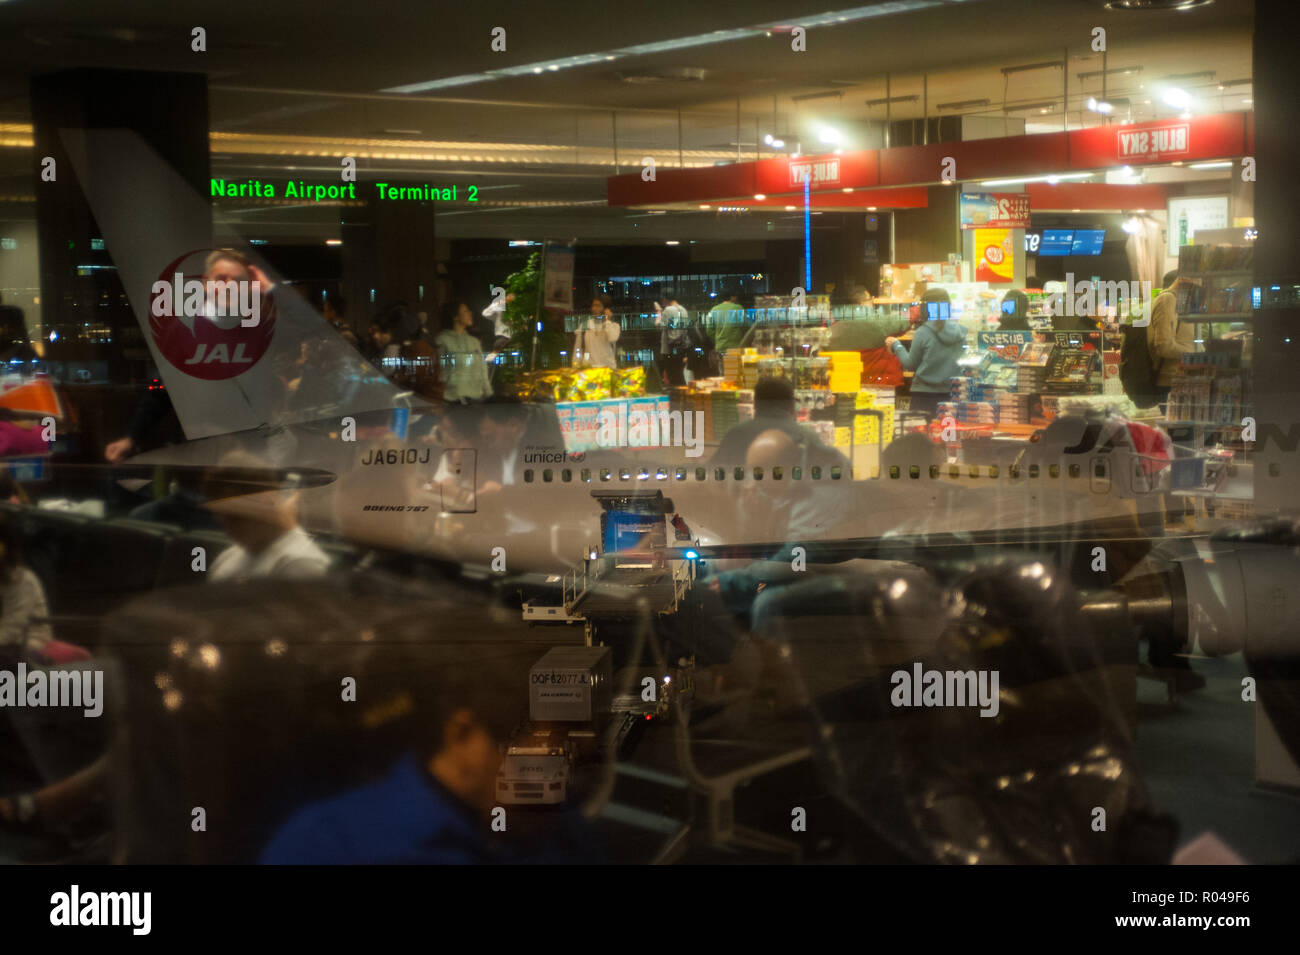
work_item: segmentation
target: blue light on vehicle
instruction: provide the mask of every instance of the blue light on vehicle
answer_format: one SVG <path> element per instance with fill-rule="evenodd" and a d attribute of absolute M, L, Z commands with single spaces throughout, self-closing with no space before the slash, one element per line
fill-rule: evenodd
<path fill-rule="evenodd" d="M 699 554 L 696 550 L 690 549 L 686 551 L 684 555 L 687 560 L 696 560 L 699 558 Z"/>

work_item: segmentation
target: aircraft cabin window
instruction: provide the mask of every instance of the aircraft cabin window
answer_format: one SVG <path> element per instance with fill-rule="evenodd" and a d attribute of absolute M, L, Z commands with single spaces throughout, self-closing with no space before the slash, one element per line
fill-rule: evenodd
<path fill-rule="evenodd" d="M 753 468 L 754 480 L 763 480 L 763 468 L 758 466 Z"/>
<path fill-rule="evenodd" d="M 600 480 L 603 482 L 607 482 L 611 480 L 611 470 L 603 468 L 600 471 Z"/>
<path fill-rule="evenodd" d="M 772 469 L 772 478 L 775 480 L 782 480 L 784 471 L 782 467 L 778 466 L 774 466 Z"/>
<path fill-rule="evenodd" d="M 532 483 L 534 480 L 534 471 L 531 469 L 526 469 L 524 472 L 524 481 L 527 483 Z"/>
<path fill-rule="evenodd" d="M 643 481 L 648 479 L 650 475 L 648 470 L 645 467 L 639 470 L 638 479 Z"/>
<path fill-rule="evenodd" d="M 695 470 L 695 479 L 698 481 L 705 481 L 707 478 L 707 469 L 703 467 L 697 467 Z"/>
<path fill-rule="evenodd" d="M 842 468 L 838 466 L 833 466 L 831 469 L 831 480 L 840 480 L 842 475 Z"/>
<path fill-rule="evenodd" d="M 687 469 L 683 468 L 677 468 L 675 471 L 675 481 L 685 481 L 687 478 Z"/>
<path fill-rule="evenodd" d="M 572 469 L 566 469 L 561 470 L 561 478 L 563 482 L 568 483 L 572 481 L 573 475 Z"/>
<path fill-rule="evenodd" d="M 733 469 L 733 475 L 735 480 L 740 481 L 744 480 L 745 473 L 743 467 L 738 466 Z"/>
<path fill-rule="evenodd" d="M 811 479 L 816 480 L 821 480 L 821 472 L 822 470 L 820 466 L 813 466 L 810 470 Z"/>
<path fill-rule="evenodd" d="M 979 470 L 978 466 L 972 465 L 969 468 L 969 476 L 972 478 L 979 478 Z"/>
<path fill-rule="evenodd" d="M 1056 479 L 1060 477 L 1060 468 L 1058 464 L 1049 465 L 1049 474 L 1051 478 Z"/>
<path fill-rule="evenodd" d="M 630 470 L 626 468 L 619 469 L 619 481 L 627 481 L 631 479 L 631 474 Z"/>
<path fill-rule="evenodd" d="M 592 471 L 589 469 L 582 469 L 580 473 L 581 479 L 584 483 L 590 483 L 592 479 Z"/>
<path fill-rule="evenodd" d="M 662 468 L 658 468 L 655 475 L 656 480 L 666 480 L 668 476 L 668 472 Z"/>
<path fill-rule="evenodd" d="M 989 467 L 989 477 L 996 479 L 999 475 L 999 468 L 995 465 Z"/>
<path fill-rule="evenodd" d="M 1029 476 L 1031 479 L 1038 478 L 1039 474 L 1039 466 L 1036 464 L 1031 464 L 1029 467 Z"/>
<path fill-rule="evenodd" d="M 898 479 L 900 476 L 900 468 L 896 465 L 894 465 L 889 467 L 889 475 L 891 479 Z"/>
<path fill-rule="evenodd" d="M 920 476 L 920 468 L 916 465 L 911 465 L 909 468 L 909 474 L 910 478 L 914 479 L 918 479 Z"/>
<path fill-rule="evenodd" d="M 552 469 L 544 469 L 542 473 L 543 481 L 547 483 L 551 483 L 553 481 L 554 473 Z"/>
<path fill-rule="evenodd" d="M 954 464 L 949 467 L 949 475 L 950 479 L 956 479 L 960 477 L 960 470 L 958 465 Z"/>
<path fill-rule="evenodd" d="M 719 467 L 714 469 L 714 480 L 721 481 L 725 480 L 725 473 L 726 473 L 724 468 Z"/>
<path fill-rule="evenodd" d="M 1076 479 L 1080 477 L 1080 466 L 1077 464 L 1072 464 L 1068 466 L 1068 471 L 1070 478 L 1074 478 Z"/>
<path fill-rule="evenodd" d="M 802 480 L 803 471 L 802 467 L 794 466 L 791 470 L 791 480 Z"/>
<path fill-rule="evenodd" d="M 937 479 L 940 475 L 940 467 L 937 465 L 931 465 L 929 468 L 929 474 L 931 479 Z"/>
<path fill-rule="evenodd" d="M 1012 480 L 1018 479 L 1020 475 L 1020 467 L 1017 465 L 1009 465 L 1009 475 Z"/>

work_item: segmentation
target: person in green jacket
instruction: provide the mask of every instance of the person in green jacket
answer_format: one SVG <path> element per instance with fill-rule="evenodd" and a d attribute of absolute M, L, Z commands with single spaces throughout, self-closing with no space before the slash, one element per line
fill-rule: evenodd
<path fill-rule="evenodd" d="M 443 310 L 443 330 L 436 340 L 444 375 L 443 399 L 449 402 L 477 401 L 491 397 L 492 391 L 480 342 L 470 331 L 474 323 L 473 313 L 464 301 L 453 301 L 446 304 Z"/>

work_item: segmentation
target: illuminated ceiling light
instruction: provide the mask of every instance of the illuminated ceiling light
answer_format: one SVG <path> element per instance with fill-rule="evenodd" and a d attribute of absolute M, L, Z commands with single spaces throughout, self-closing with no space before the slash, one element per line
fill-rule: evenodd
<path fill-rule="evenodd" d="M 845 193 L 850 193 L 854 192 L 853 187 L 845 187 L 841 190 Z"/>
<path fill-rule="evenodd" d="M 1177 166 L 1181 166 L 1184 164 L 1183 161 L 1175 161 L 1170 165 Z"/>
<path fill-rule="evenodd" d="M 1039 182 L 1047 182 L 1055 184 L 1055 182 L 1090 178 L 1095 174 L 1091 172 L 1074 173 L 1047 175 L 1041 176 L 988 180 L 980 182 L 982 186 L 992 186 Z"/>
<path fill-rule="evenodd" d="M 873 211 L 871 212 L 877 211 L 877 207 L 875 206 L 869 206 L 867 211 Z"/>
<path fill-rule="evenodd" d="M 1253 105 L 1253 99 L 1248 97 L 1247 98 L 1243 98 L 1241 102 L 1246 105 Z"/>
<path fill-rule="evenodd" d="M 1089 110 L 1105 115 L 1111 114 L 1114 108 L 1112 103 L 1105 101 L 1100 101 L 1092 97 L 1087 100 L 1087 106 Z"/>
<path fill-rule="evenodd" d="M 784 207 L 786 211 L 794 211 L 798 208 L 794 205 L 787 205 Z"/>
<path fill-rule="evenodd" d="M 1082 210 L 1078 208 L 1075 208 L 1071 210 L 1074 213 L 1080 213 Z"/>
<path fill-rule="evenodd" d="M 785 144 L 784 140 L 780 139 L 774 139 L 771 143 L 772 147 L 776 149 L 780 149 L 784 148 Z"/>
<path fill-rule="evenodd" d="M 761 201 L 766 199 L 766 194 L 756 194 L 752 197 L 757 201 Z"/>
<path fill-rule="evenodd" d="M 1190 106 L 1191 98 L 1189 94 L 1184 90 L 1178 87 L 1171 87 L 1164 90 L 1161 97 L 1163 102 L 1172 108 L 1179 109 L 1186 109 Z"/>
<path fill-rule="evenodd" d="M 671 246 L 675 246 L 680 244 L 678 240 L 667 240 L 665 244 Z"/>
<path fill-rule="evenodd" d="M 1214 169 L 1227 168 L 1233 166 L 1232 161 L 1217 161 L 1215 162 L 1209 162 L 1191 163 L 1188 168 L 1195 169 Z"/>
<path fill-rule="evenodd" d="M 774 137 L 770 133 L 764 135 L 763 140 L 765 144 L 772 145 Z"/>
<path fill-rule="evenodd" d="M 816 130 L 819 142 L 833 145 L 841 142 L 842 137 L 839 131 L 831 127 L 820 127 Z"/>
<path fill-rule="evenodd" d="M 708 204 L 702 204 L 698 206 L 702 210 L 708 210 L 712 207 Z"/>
<path fill-rule="evenodd" d="M 324 243 L 328 246 L 341 246 L 344 242 L 340 239 L 329 239 Z"/>
<path fill-rule="evenodd" d="M 740 28 L 715 30 L 705 33 L 650 42 L 604 51 L 574 55 L 555 60 L 490 70 L 386 88 L 381 92 L 409 94 L 484 82 L 534 73 L 539 67 L 552 70 L 580 67 L 605 62 L 612 57 L 631 57 L 654 56 L 697 47 L 738 41 L 766 35 L 770 37 L 774 31 L 788 32 L 790 25 L 781 23 L 764 23 Z M 909 12 L 948 6 L 953 0 L 896 0 L 892 3 L 865 5 L 836 12 L 801 17 L 798 24 L 809 29 L 836 23 L 867 20 Z"/>

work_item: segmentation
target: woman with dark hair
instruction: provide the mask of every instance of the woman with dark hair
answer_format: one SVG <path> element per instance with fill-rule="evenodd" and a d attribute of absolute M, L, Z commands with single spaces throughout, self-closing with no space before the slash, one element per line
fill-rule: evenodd
<path fill-rule="evenodd" d="M 14 519 L 8 514 L 0 513 L 0 645 L 23 654 L 41 652 L 52 639 L 51 626 L 41 618 L 48 618 L 49 612 L 42 585 L 38 577 L 23 561 L 20 543 Z"/>
<path fill-rule="evenodd" d="M 607 294 L 599 293 L 593 297 L 590 315 L 578 328 L 575 334 L 572 364 L 576 367 L 605 367 L 613 369 L 617 367 L 616 345 L 621 333 L 621 327 L 612 312 L 612 300 Z"/>
<path fill-rule="evenodd" d="M 444 305 L 441 313 L 443 330 L 436 340 L 443 368 L 444 400 L 452 402 L 475 401 L 490 397 L 492 393 L 480 341 L 471 332 L 474 322 L 474 315 L 465 301 L 453 300 Z"/>
<path fill-rule="evenodd" d="M 1026 331 L 1031 329 L 1028 319 L 1028 298 L 1024 291 L 1012 289 L 1005 294 L 1001 303 L 1000 320 L 998 330 L 1003 331 Z"/>

